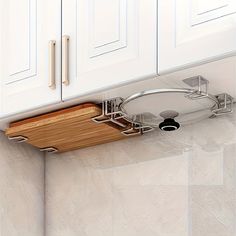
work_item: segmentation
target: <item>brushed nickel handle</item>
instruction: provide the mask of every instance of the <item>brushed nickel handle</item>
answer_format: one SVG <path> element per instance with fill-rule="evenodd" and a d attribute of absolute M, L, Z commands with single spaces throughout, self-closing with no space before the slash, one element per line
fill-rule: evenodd
<path fill-rule="evenodd" d="M 69 41 L 70 37 L 68 35 L 64 35 L 62 38 L 62 83 L 67 86 L 69 85 Z"/>
<path fill-rule="evenodd" d="M 49 88 L 54 89 L 56 88 L 56 84 L 55 71 L 55 55 L 56 51 L 55 48 L 56 42 L 55 40 L 51 40 L 50 42 L 49 40 Z"/>

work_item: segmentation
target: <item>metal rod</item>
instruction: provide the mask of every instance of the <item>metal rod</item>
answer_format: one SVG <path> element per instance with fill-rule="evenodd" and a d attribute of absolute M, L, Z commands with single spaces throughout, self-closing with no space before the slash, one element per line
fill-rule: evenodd
<path fill-rule="evenodd" d="M 49 43 L 49 88 L 54 89 L 56 88 L 56 84 L 55 71 L 55 54 L 56 52 L 55 48 L 56 42 L 55 40 L 51 40 Z"/>
<path fill-rule="evenodd" d="M 125 105 L 133 100 L 134 100 L 141 97 L 155 94 L 168 93 L 179 93 L 190 94 L 196 92 L 196 90 L 185 88 L 175 88 L 171 89 L 171 88 L 169 89 L 156 89 L 143 91 L 132 95 L 125 99 L 121 102 L 120 107 L 123 112 L 125 112 L 123 106 L 124 108 L 124 104 Z M 218 105 L 218 100 L 214 95 L 206 94 L 205 92 L 201 92 L 201 95 L 206 97 L 213 101 L 214 102 Z"/>
<path fill-rule="evenodd" d="M 69 41 L 70 37 L 68 35 L 64 35 L 62 38 L 62 83 L 67 86 L 69 85 Z"/>

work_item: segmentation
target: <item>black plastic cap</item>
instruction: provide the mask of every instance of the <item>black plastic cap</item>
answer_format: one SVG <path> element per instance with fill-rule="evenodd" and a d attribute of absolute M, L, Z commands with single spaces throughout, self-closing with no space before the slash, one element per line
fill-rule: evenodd
<path fill-rule="evenodd" d="M 174 131 L 180 128 L 180 124 L 173 119 L 172 118 L 168 118 L 166 119 L 162 122 L 159 124 L 159 128 L 164 131 Z"/>

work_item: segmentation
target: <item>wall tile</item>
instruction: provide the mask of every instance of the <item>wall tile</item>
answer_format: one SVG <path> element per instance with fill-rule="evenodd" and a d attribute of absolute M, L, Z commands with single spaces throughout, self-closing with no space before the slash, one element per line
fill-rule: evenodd
<path fill-rule="evenodd" d="M 202 149 L 197 146 L 196 146 L 189 156 L 189 170 L 190 184 L 193 185 L 205 185 L 209 186 L 214 185 L 223 185 L 224 165 L 224 149 L 209 152 Z"/>
<path fill-rule="evenodd" d="M 236 186 L 236 113 L 232 115 L 205 120 L 182 128 L 176 132 L 167 133 L 158 131 L 139 137 L 57 155 L 47 155 L 46 183 L 47 189 L 47 236 L 89 236 L 100 235 L 118 236 L 122 235 L 126 236 L 174 236 L 178 235 L 189 236 L 231 236 L 236 235 L 235 225 L 236 219 L 236 200 L 235 196 Z"/>
<path fill-rule="evenodd" d="M 81 158 L 66 159 L 67 155 L 65 153 L 65 157 L 60 158 L 47 159 L 47 193 L 46 197 L 47 215 L 47 235 L 72 235 L 70 236 L 79 235 L 85 235 L 108 236 L 112 235 L 112 188 L 111 186 L 112 172 L 106 169 L 98 167 L 89 167 L 85 159 Z"/>
<path fill-rule="evenodd" d="M 189 217 L 188 206 L 188 187 L 172 186 L 147 187 L 145 186 L 127 187 L 115 188 L 113 194 L 114 194 L 113 217 L 113 235 L 116 236 L 122 235 L 123 236 L 141 236 L 145 235 L 154 236 L 158 235 L 163 236 L 175 236 L 177 235 L 188 236 Z"/>
<path fill-rule="evenodd" d="M 191 198 L 192 220 L 192 236 L 223 236 L 229 236 L 236 235 L 236 228 L 235 224 L 236 220 L 236 190 L 228 190 L 223 187 L 225 186 L 219 187 L 213 186 L 203 187 L 199 186 L 191 187 Z"/>
<path fill-rule="evenodd" d="M 25 145 L 15 144 L 7 140 L 3 133 L 0 133 L 0 236 L 22 236 L 20 235 L 29 236 L 44 236 L 44 161 L 43 154 L 39 152 L 31 147 Z"/>

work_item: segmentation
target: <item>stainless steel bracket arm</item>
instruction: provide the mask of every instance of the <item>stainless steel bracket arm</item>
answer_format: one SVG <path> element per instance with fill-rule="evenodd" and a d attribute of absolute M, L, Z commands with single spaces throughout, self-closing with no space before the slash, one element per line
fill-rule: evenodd
<path fill-rule="evenodd" d="M 154 128 L 146 125 L 144 126 L 140 124 L 135 123 L 131 120 L 127 118 L 126 114 L 121 111 L 120 108 L 120 104 L 122 103 L 123 99 L 119 97 L 113 99 L 104 101 L 102 103 L 102 114 L 91 119 L 95 122 L 100 123 L 111 122 L 121 127 L 121 133 L 126 136 L 131 136 L 138 135 L 149 132 L 154 130 Z M 125 119 L 126 123 L 122 122 L 122 120 L 124 121 Z"/>
<path fill-rule="evenodd" d="M 212 109 L 212 112 L 214 116 L 218 116 L 230 113 L 234 112 L 233 111 L 233 104 L 234 100 L 230 95 L 226 93 L 221 93 L 223 94 L 216 95 L 216 97 L 218 100 L 219 104 L 218 108 L 214 109 Z"/>

